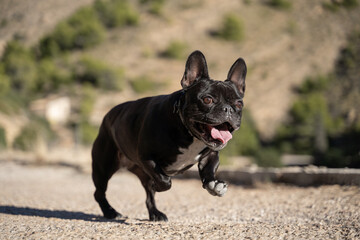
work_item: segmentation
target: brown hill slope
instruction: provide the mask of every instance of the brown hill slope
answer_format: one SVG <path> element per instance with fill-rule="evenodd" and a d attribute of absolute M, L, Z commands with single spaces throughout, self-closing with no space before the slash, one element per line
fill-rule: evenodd
<path fill-rule="evenodd" d="M 261 0 L 246 1 L 232 0 L 225 1 L 207 0 L 195 1 L 174 1 L 166 1 L 161 16 L 153 16 L 142 9 L 139 27 L 114 30 L 109 33 L 105 42 L 86 53 L 116 66 L 125 67 L 127 79 L 145 74 L 155 81 L 167 82 L 168 89 L 163 89 L 156 93 L 166 93 L 180 88 L 179 82 L 184 68 L 184 60 L 172 60 L 161 58 L 158 54 L 166 48 L 171 41 L 175 40 L 187 43 L 186 55 L 196 49 L 203 51 L 207 58 L 210 70 L 210 76 L 215 79 L 224 79 L 232 63 L 239 57 L 243 57 L 247 62 L 249 69 L 247 81 L 246 105 L 251 111 L 263 136 L 267 137 L 272 135 L 276 126 L 286 118 L 286 111 L 294 98 L 293 87 L 299 85 L 306 76 L 329 72 L 332 68 L 339 51 L 345 42 L 348 33 L 360 27 L 360 18 L 359 7 L 350 10 L 340 9 L 336 13 L 324 10 L 323 5 L 328 0 L 304 1 L 292 1 L 292 9 L 284 10 L 274 9 Z M 57 1 L 40 0 L 23 2 L 17 1 L 1 1 L 1 16 L 9 16 L 5 27 L 0 28 L 0 38 L 3 43 L 16 32 L 25 33 L 27 39 L 30 44 L 53 27 L 58 20 L 68 15 L 78 7 L 92 2 L 88 0 L 76 1 Z M 220 27 L 224 14 L 231 12 L 237 15 L 243 20 L 245 29 L 245 39 L 239 43 L 229 42 L 210 36 L 209 32 L 216 30 Z M 99 120 L 113 103 L 139 97 L 130 90 L 114 95 L 100 97 L 95 112 L 95 121 Z"/>
<path fill-rule="evenodd" d="M 35 43 L 44 33 L 51 31 L 58 21 L 68 16 L 80 7 L 92 2 L 92 0 L 76 0 L 78 1 L 64 0 L 60 1 L 54 0 L 29 0 L 25 1 L 19 0 L 0 0 L 0 20 L 1 24 L 0 31 L 0 52 L 2 52 L 3 48 L 7 41 L 11 39 L 15 35 L 24 39 L 28 45 Z"/>

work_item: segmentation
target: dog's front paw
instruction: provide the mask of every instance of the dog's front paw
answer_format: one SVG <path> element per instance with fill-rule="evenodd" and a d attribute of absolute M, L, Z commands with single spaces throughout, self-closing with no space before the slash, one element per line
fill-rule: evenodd
<path fill-rule="evenodd" d="M 228 186 L 228 184 L 222 181 L 216 180 L 215 180 L 204 184 L 204 188 L 211 194 L 215 196 L 219 196 L 221 197 L 226 193 Z"/>

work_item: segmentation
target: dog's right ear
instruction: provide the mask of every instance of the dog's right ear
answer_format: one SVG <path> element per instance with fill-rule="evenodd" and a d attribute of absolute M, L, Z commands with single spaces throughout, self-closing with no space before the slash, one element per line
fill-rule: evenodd
<path fill-rule="evenodd" d="M 197 50 L 190 54 L 188 58 L 186 63 L 184 75 L 181 81 L 181 84 L 184 89 L 192 85 L 193 83 L 202 78 L 209 78 L 207 65 L 205 57 L 201 52 Z"/>

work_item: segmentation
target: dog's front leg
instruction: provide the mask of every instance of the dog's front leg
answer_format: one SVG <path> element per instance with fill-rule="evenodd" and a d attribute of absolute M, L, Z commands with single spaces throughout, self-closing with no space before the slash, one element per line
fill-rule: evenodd
<path fill-rule="evenodd" d="M 226 193 L 228 186 L 224 181 L 217 180 L 215 176 L 217 170 L 219 165 L 219 159 L 218 152 L 214 151 L 211 151 L 210 153 L 200 160 L 198 165 L 200 177 L 202 181 L 203 185 L 203 189 L 204 188 L 211 194 L 215 196 L 222 196 Z"/>
<path fill-rule="evenodd" d="M 172 181 L 171 183 L 171 178 L 165 174 L 163 172 L 159 166 L 157 165 L 155 161 L 151 160 L 146 160 L 142 162 L 144 167 L 143 169 L 149 176 L 152 179 L 153 183 L 153 188 L 156 192 L 160 192 L 165 191 L 170 189 L 171 187 Z"/>

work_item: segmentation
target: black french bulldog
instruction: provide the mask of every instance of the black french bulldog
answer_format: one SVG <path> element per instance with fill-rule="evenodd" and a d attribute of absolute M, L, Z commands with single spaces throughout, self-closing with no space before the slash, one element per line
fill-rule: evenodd
<path fill-rule="evenodd" d="M 144 98 L 135 101 L 127 102 L 116 106 L 106 114 L 100 127 L 99 133 L 93 145 L 92 152 L 92 175 L 96 190 L 94 195 L 105 217 L 111 219 L 122 216 L 108 204 L 105 194 L 108 182 L 112 175 L 121 167 L 127 168 L 131 172 L 138 176 L 146 192 L 146 205 L 148 209 L 150 221 L 167 221 L 167 216 L 156 208 L 154 196 L 156 192 L 166 191 L 171 188 L 171 177 L 183 172 L 197 163 L 203 186 L 209 193 L 215 196 L 223 196 L 227 190 L 227 183 L 217 180 L 215 176 L 219 163 L 218 151 L 225 147 L 227 143 L 232 137 L 232 133 L 240 127 L 245 89 L 246 65 L 243 59 L 239 58 L 232 66 L 225 81 L 217 81 L 210 79 L 206 61 L 204 55 L 199 51 L 195 51 L 187 59 L 184 76 L 181 81 L 182 89 L 171 94 Z"/>

